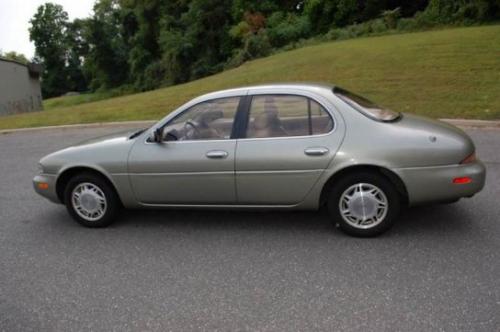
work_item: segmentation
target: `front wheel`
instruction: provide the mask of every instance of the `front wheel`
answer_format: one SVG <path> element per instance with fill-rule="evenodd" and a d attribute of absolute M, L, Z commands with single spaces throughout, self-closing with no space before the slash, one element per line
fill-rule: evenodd
<path fill-rule="evenodd" d="M 400 207 L 400 196 L 393 184 L 383 176 L 375 173 L 360 173 L 348 175 L 342 178 L 332 187 L 328 200 L 328 210 L 333 219 L 342 231 L 354 236 L 366 237 L 379 235 L 389 229 L 393 224 L 399 213 Z"/>
<path fill-rule="evenodd" d="M 65 204 L 70 215 L 80 224 L 87 227 L 106 227 L 112 223 L 119 210 L 119 200 L 113 188 L 105 181 L 102 178 L 91 173 L 83 173 L 72 178 L 67 184 L 64 195 L 65 200 Z"/>

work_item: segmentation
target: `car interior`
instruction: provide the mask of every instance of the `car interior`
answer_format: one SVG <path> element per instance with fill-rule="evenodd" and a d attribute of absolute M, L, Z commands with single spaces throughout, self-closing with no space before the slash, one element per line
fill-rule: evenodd
<path fill-rule="evenodd" d="M 333 124 L 331 116 L 318 104 L 303 97 L 295 96 L 263 96 L 256 104 L 252 105 L 246 134 L 246 138 L 282 137 L 316 135 L 326 133 L 332 130 Z M 164 139 L 168 140 L 168 135 L 172 135 L 177 140 L 197 140 L 226 139 L 230 138 L 235 110 L 231 112 L 223 109 L 215 103 L 210 103 L 207 108 L 196 112 L 185 121 L 180 121 L 167 127 L 164 133 Z M 296 100 L 286 100 L 285 98 L 293 98 Z"/>

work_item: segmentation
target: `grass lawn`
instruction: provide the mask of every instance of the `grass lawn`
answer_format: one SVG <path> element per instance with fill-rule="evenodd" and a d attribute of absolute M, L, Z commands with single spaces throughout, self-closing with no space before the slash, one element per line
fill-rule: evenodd
<path fill-rule="evenodd" d="M 290 82 L 301 81 L 330 82 L 359 93 L 381 104 L 402 112 L 409 112 L 439 118 L 500 119 L 500 25 L 464 28 L 364 38 L 320 44 L 282 53 L 246 63 L 238 68 L 189 83 L 143 93 L 90 102 L 82 102 L 82 98 L 94 99 L 90 97 L 65 97 L 46 101 L 47 111 L 9 116 L 0 118 L 0 129 L 67 124 L 118 121 L 159 119 L 193 97 L 211 91 L 227 88 L 269 82 Z"/>
<path fill-rule="evenodd" d="M 85 103 L 93 102 L 111 98 L 114 95 L 110 92 L 100 92 L 98 93 L 84 93 L 77 95 L 57 97 L 48 99 L 43 101 L 43 106 L 46 111 L 58 108 L 74 106 Z"/>

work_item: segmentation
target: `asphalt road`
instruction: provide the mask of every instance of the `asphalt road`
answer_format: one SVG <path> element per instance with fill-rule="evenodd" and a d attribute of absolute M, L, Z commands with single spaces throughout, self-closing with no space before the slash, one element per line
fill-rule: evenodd
<path fill-rule="evenodd" d="M 31 183 L 39 157 L 80 140 L 119 129 L 96 128 L 14 133 L 0 136 L 0 330 L 9 331 L 116 331 L 139 330 L 303 331 L 307 330 L 498 331 L 500 322 L 500 130 L 469 130 L 488 169 L 487 187 L 472 199 L 465 199 L 453 205 L 416 208 L 404 211 L 399 223 L 386 235 L 373 239 L 360 239 L 348 237 L 333 228 L 325 214 L 308 212 L 131 211 L 124 213 L 120 221 L 106 229 L 87 229 L 79 226 L 69 218 L 63 206 L 50 203 L 33 192 Z"/>

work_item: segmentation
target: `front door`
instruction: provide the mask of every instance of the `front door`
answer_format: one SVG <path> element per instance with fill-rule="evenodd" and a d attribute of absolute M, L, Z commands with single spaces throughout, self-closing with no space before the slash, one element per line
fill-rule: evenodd
<path fill-rule="evenodd" d="M 250 103 L 248 121 L 246 132 L 238 141 L 236 157 L 236 180 L 238 203 L 254 205 L 292 205 L 300 203 L 311 189 L 332 160 L 341 142 L 341 134 L 339 130 L 334 130 L 334 120 L 327 110 L 316 101 L 308 97 L 300 95 L 281 94 L 269 95 L 254 95 Z"/>
<path fill-rule="evenodd" d="M 231 138 L 234 119 L 241 97 L 229 97 L 202 102 L 184 111 L 167 123 L 163 130 L 165 142 L 159 143 L 138 141 L 132 148 L 129 158 L 129 175 L 134 192 L 138 201 L 145 204 L 234 204 L 236 200 L 234 171 L 236 140 Z"/>

